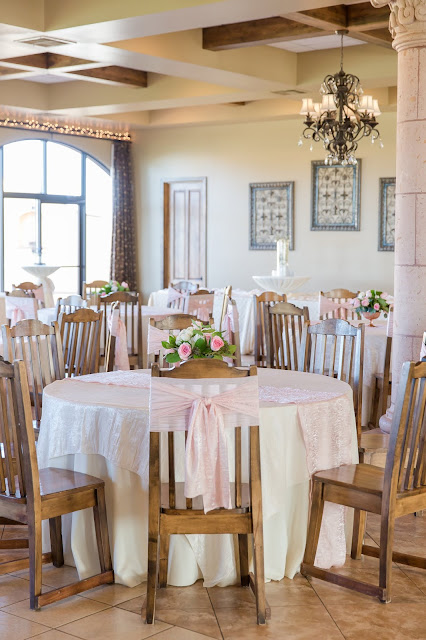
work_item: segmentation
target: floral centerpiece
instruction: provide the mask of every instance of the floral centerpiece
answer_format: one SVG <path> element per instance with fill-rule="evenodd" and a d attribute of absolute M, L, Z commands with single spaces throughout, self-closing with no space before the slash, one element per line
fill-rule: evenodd
<path fill-rule="evenodd" d="M 103 287 L 99 289 L 99 294 L 100 292 L 101 297 L 114 292 L 121 291 L 129 291 L 129 287 L 127 283 L 123 281 L 121 284 L 117 281 L 111 281 L 108 283 Z"/>
<path fill-rule="evenodd" d="M 212 325 L 204 325 L 201 321 L 193 320 L 191 326 L 181 331 L 176 335 L 170 334 L 168 341 L 162 341 L 162 345 L 164 349 L 168 350 L 165 360 L 171 364 L 184 362 L 190 359 L 213 358 L 211 359 L 235 358 L 234 354 L 236 349 L 236 345 L 230 345 L 223 337 L 223 331 L 216 331 Z"/>
<path fill-rule="evenodd" d="M 353 301 L 354 309 L 358 314 L 362 314 L 366 319 L 370 320 L 370 326 L 374 326 L 371 320 L 378 318 L 383 311 L 385 319 L 387 317 L 390 307 L 388 300 L 390 295 L 385 292 L 374 290 L 368 290 L 365 292 L 360 292 Z"/>

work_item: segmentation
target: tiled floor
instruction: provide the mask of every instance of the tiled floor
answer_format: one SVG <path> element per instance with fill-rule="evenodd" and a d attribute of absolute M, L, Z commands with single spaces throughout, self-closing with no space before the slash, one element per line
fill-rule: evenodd
<path fill-rule="evenodd" d="M 43 608 L 40 612 L 30 611 L 28 597 L 28 572 L 24 571 L 0 577 L 0 640 L 25 640 L 33 637 L 42 640 L 138 640 L 153 637 L 159 640 L 207 640 L 211 638 L 229 640 L 251 640 L 255 638 L 282 640 L 332 640 L 345 638 L 349 640 L 426 640 L 426 571 L 395 565 L 393 573 L 393 602 L 385 606 L 376 600 L 314 579 L 309 581 L 301 576 L 267 584 L 267 597 L 272 610 L 272 618 L 265 627 L 256 627 L 253 596 L 249 590 L 236 587 L 204 589 L 201 582 L 182 588 L 170 587 L 157 593 L 157 620 L 154 626 L 147 626 L 140 617 L 145 597 L 145 583 L 131 589 L 118 585 L 107 585 Z M 407 516 L 397 522 L 395 547 L 400 550 L 426 556 L 426 517 Z M 377 583 L 377 560 L 367 557 L 359 561 L 348 560 L 340 572 Z M 58 569 L 46 565 L 43 571 L 43 582 L 46 587 L 55 587 L 75 581 L 76 573 L 70 566 Z M 378 542 L 379 520 L 372 516 L 368 523 L 368 534 L 373 541 Z M 0 562 L 8 558 L 25 555 L 26 551 L 6 552 L 0 552 Z M 12 537 L 11 528 L 0 528 L 3 537 Z"/>

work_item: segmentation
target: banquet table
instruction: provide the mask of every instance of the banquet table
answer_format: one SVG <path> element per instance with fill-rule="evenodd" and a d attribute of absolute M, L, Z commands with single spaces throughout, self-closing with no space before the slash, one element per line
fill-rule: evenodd
<path fill-rule="evenodd" d="M 42 420 L 37 450 L 40 469 L 50 466 L 70 469 L 101 477 L 105 482 L 111 546 L 116 582 L 134 587 L 147 577 L 147 554 L 149 419 L 149 394 L 150 374 L 145 369 L 127 372 L 102 373 L 54 382 L 44 389 Z M 263 495 L 265 574 L 267 579 L 279 580 L 286 576 L 292 578 L 299 569 L 305 548 L 309 503 L 309 478 L 321 462 L 322 469 L 357 461 L 358 457 L 351 389 L 346 383 L 320 375 L 274 370 L 259 370 L 261 470 Z M 238 582 L 233 535 L 179 535 L 171 537 L 168 582 L 174 585 L 188 585 L 203 577 L 205 586 L 224 586 Z M 81 579 L 98 571 L 98 564 L 92 513 L 86 510 L 63 517 L 63 537 L 66 564 L 76 564 Z M 323 553 L 321 560 L 324 566 L 343 565 L 351 531 L 350 514 L 345 518 L 345 509 L 330 504 L 325 507 L 340 510 L 328 514 L 321 532 Z M 48 528 L 44 532 L 44 549 L 49 547 Z M 229 434 L 230 459 L 232 443 Z"/>

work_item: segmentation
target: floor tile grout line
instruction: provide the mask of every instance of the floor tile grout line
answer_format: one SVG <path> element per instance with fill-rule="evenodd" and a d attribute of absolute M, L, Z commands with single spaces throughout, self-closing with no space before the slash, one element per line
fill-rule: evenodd
<path fill-rule="evenodd" d="M 311 582 L 311 585 L 316 594 L 324 608 L 325 609 L 332 620 L 341 634 L 344 639 L 346 640 L 346 636 L 343 633 L 343 632 L 327 607 L 325 603 L 318 592 L 316 591 L 315 587 Z"/>
<path fill-rule="evenodd" d="M 215 617 L 219 629 L 220 635 L 221 633 L 222 640 L 224 640 L 224 635 L 221 628 L 219 621 L 217 617 L 216 611 L 210 596 L 209 589 L 207 589 L 207 594 L 209 598 L 210 603 Z"/>

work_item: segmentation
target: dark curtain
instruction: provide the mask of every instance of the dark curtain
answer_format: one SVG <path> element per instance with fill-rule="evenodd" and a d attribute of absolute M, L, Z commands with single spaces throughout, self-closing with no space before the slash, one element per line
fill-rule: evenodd
<path fill-rule="evenodd" d="M 136 239 L 135 241 L 136 231 L 134 207 L 133 177 L 130 142 L 114 141 L 112 147 L 112 178 L 113 200 L 113 217 L 111 263 L 111 279 L 119 282 L 126 281 L 131 291 L 137 290 Z"/>

